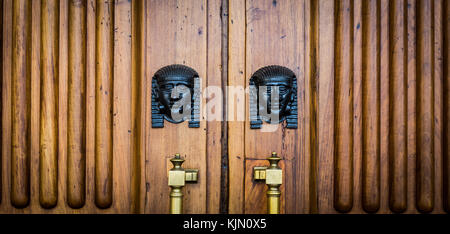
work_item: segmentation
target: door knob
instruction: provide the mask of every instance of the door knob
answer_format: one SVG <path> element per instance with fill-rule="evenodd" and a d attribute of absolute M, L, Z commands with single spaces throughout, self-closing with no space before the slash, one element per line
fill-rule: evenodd
<path fill-rule="evenodd" d="M 280 187 L 282 183 L 282 169 L 277 165 L 282 158 L 278 157 L 276 152 L 273 152 L 271 156 L 271 157 L 267 158 L 271 166 L 267 167 L 254 167 L 253 172 L 253 176 L 256 181 L 260 180 L 264 180 L 268 186 L 267 195 L 267 209 L 269 214 L 280 214 L 280 198 L 281 194 Z"/>
<path fill-rule="evenodd" d="M 181 214 L 183 209 L 183 194 L 181 190 L 185 185 L 186 182 L 196 183 L 198 179 L 198 169 L 185 169 L 181 167 L 181 166 L 185 160 L 180 157 L 180 154 L 175 154 L 175 157 L 170 160 L 173 165 L 173 168 L 169 170 L 168 180 L 168 184 L 171 188 L 170 195 L 170 214 Z"/>

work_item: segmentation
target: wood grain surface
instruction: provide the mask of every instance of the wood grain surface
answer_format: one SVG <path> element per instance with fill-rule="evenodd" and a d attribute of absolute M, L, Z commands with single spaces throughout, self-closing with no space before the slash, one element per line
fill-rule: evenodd
<path fill-rule="evenodd" d="M 84 206 L 86 198 L 86 128 L 86 35 L 87 31 L 86 22 L 86 1 L 73 1 L 69 3 L 69 26 L 68 51 L 71 51 L 68 58 L 68 95 L 67 128 L 67 202 L 70 207 L 77 208 Z"/>
<path fill-rule="evenodd" d="M 0 64 L 0 69 L 3 70 L 3 59 L 4 61 L 3 54 L 3 0 L 0 0 L 0 26 L 1 24 L 0 33 L 0 59 L 1 57 Z M 0 158 L 0 204 L 2 200 L 2 198 L 1 197 L 3 185 L 2 186 L 2 181 L 1 177 L 2 173 L 2 164 L 1 166 L 2 161 Z M 3 103 L 4 102 L 0 101 L 0 126 L 2 126 L 2 117 L 1 119 L 2 113 L 1 115 L 3 108 Z M 4 72 L 0 71 L 0 82 L 1 86 L 3 82 L 3 73 Z M 0 156 L 2 151 L 1 148 L 2 148 L 1 144 L 2 140 L 0 135 Z M 2 90 L 0 87 L 0 97 L 2 97 Z"/>
<path fill-rule="evenodd" d="M 252 179 L 253 167 L 267 165 L 266 158 L 275 150 L 283 159 L 280 163 L 283 170 L 282 213 L 440 213 L 450 212 L 450 81 L 449 76 L 450 2 L 443 0 L 169 0 L 0 0 L 0 60 L 1 108 L 0 213 L 168 213 L 169 203 L 167 172 L 171 167 L 169 159 L 177 152 L 186 160 L 182 167 L 199 169 L 199 182 L 184 187 L 184 213 L 265 213 L 267 185 Z M 248 95 L 244 92 L 254 71 L 268 65 L 282 65 L 295 72 L 298 88 L 298 129 L 288 129 L 281 123 L 273 133 L 250 129 Z M 200 74 L 202 88 L 213 87 L 224 92 L 217 97 L 213 89 L 202 90 L 202 107 L 200 128 L 188 128 L 188 123 L 174 124 L 166 122 L 164 128 L 151 128 L 151 78 L 158 69 L 171 64 L 185 64 Z M 208 101 L 217 100 L 223 105 L 216 106 L 214 112 L 207 111 Z M 211 116 L 220 116 L 225 119 L 206 121 Z"/>
<path fill-rule="evenodd" d="M 300 26 L 304 15 L 304 8 L 300 1 L 254 1 L 248 0 L 246 4 L 246 41 L 245 68 L 244 73 L 246 78 L 244 87 L 248 87 L 250 78 L 255 71 L 262 67 L 272 65 L 281 65 L 290 69 L 296 74 L 298 90 L 297 91 L 299 112 L 303 114 L 304 102 L 303 97 L 304 88 L 303 69 L 301 55 L 304 49 L 303 30 Z M 299 115 L 298 129 L 287 129 L 281 123 L 274 132 L 266 132 L 250 129 L 250 123 L 246 114 L 245 131 L 245 160 L 266 159 L 272 152 L 276 152 L 283 159 L 285 168 L 284 175 L 287 179 L 284 184 L 285 208 L 282 212 L 290 213 L 305 212 L 307 200 L 302 196 L 308 197 L 307 184 L 309 172 L 305 165 L 305 154 L 301 150 L 304 146 L 303 132 L 305 125 Z M 266 210 L 266 202 L 260 202 L 257 206 L 256 197 L 250 196 L 245 196 L 244 205 L 246 213 L 252 213 L 258 210 Z M 245 183 L 245 191 L 252 188 L 251 184 Z M 247 98 L 245 113 L 249 113 L 249 104 Z M 260 189 L 259 193 L 264 194 L 266 190 L 265 186 Z M 246 163 L 246 170 L 252 170 L 248 166 L 257 166 Z M 256 190 L 249 194 L 257 194 Z M 252 175 L 247 173 L 246 177 Z"/>

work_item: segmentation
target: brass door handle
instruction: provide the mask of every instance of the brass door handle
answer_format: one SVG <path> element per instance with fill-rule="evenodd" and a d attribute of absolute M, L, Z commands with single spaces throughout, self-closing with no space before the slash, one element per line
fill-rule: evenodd
<path fill-rule="evenodd" d="M 282 169 L 278 166 L 278 162 L 282 159 L 278 157 L 276 152 L 273 152 L 271 157 L 267 158 L 270 163 L 270 167 L 254 167 L 253 172 L 253 176 L 255 180 L 265 180 L 268 187 L 267 194 L 267 209 L 269 214 L 280 214 L 280 198 L 281 194 L 280 187 L 282 183 Z"/>
<path fill-rule="evenodd" d="M 181 166 L 185 160 L 180 157 L 180 154 L 175 154 L 175 157 L 170 160 L 173 165 L 173 168 L 169 170 L 168 180 L 168 184 L 171 188 L 170 195 L 170 214 L 181 214 L 183 210 L 183 194 L 181 190 L 185 185 L 185 182 L 191 182 L 196 183 L 198 179 L 198 169 L 183 169 Z"/>

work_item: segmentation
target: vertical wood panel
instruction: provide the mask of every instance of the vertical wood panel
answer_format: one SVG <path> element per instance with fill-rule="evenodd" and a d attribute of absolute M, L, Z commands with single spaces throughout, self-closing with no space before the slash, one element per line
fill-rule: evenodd
<path fill-rule="evenodd" d="M 79 208 L 83 206 L 85 202 L 85 195 L 86 191 L 85 187 L 86 173 L 86 130 L 85 126 L 86 118 L 86 9 L 86 0 L 79 1 L 71 0 L 69 4 L 69 28 L 68 45 L 69 57 L 68 64 L 69 68 L 68 83 L 68 98 L 67 143 L 68 147 L 67 152 L 67 202 L 70 207 L 75 208 Z"/>
<path fill-rule="evenodd" d="M 131 110 L 132 86 L 131 88 L 132 74 L 132 50 L 131 46 L 132 40 L 132 31 L 131 2 L 127 0 L 116 0 L 114 3 L 114 60 L 114 91 L 113 134 L 114 139 L 111 139 L 113 143 L 113 171 L 112 180 L 115 182 L 113 188 L 115 212 L 121 213 L 130 212 L 131 202 L 132 161 L 131 148 L 132 141 L 131 134 L 132 130 L 131 123 Z"/>
<path fill-rule="evenodd" d="M 212 121 L 213 116 L 209 116 L 207 111 L 207 134 L 206 138 L 207 142 L 207 177 L 206 188 L 207 204 L 206 209 L 207 213 L 219 213 L 221 190 L 221 167 L 222 145 L 225 138 L 222 131 L 224 122 L 217 120 Z M 223 8 L 224 1 L 220 0 L 215 0 L 211 1 L 207 1 L 207 44 L 208 52 L 207 57 L 207 76 L 206 87 L 210 87 L 214 86 L 218 88 L 223 88 L 222 65 L 222 47 L 223 40 L 227 40 L 222 35 L 222 23 L 223 23 L 220 9 Z M 224 103 L 218 98 L 226 98 L 222 95 L 214 96 L 206 92 L 205 94 L 207 102 L 213 98 L 217 98 L 222 105 Z M 219 106 L 215 106 L 214 114 L 223 117 L 223 110 L 224 106 Z M 209 109 L 209 107 L 205 105 L 202 107 Z"/>
<path fill-rule="evenodd" d="M 0 31 L 0 59 L 1 57 L 0 66 L 0 70 L 1 68 L 0 75 L 0 96 L 3 100 L 2 96 L 3 90 L 2 92 L 3 82 L 3 59 L 4 61 L 3 54 L 3 28 L 4 30 L 3 21 L 3 0 L 0 0 L 0 26 L 1 24 Z M 2 165 L 2 161 L 0 158 L 0 205 L 2 201 L 2 194 L 3 188 L 2 177 L 3 179 L 2 172 L 3 172 Z M 3 122 L 2 119 L 3 107 L 3 103 L 0 99 L 0 126 L 2 130 L 0 134 L 0 143 L 2 143 Z M 0 156 L 1 154 L 3 146 L 3 145 L 4 144 L 0 145 Z"/>
<path fill-rule="evenodd" d="M 443 90 L 444 112 L 443 125 L 444 123 L 443 134 L 444 134 L 442 143 L 443 147 L 443 177 L 443 189 L 444 193 L 443 199 L 444 209 L 450 214 L 450 76 L 450 65 L 449 61 L 450 57 L 450 1 L 444 1 L 443 13 L 444 45 L 443 54 L 444 52 L 444 72 L 443 79 L 444 83 Z"/>
<path fill-rule="evenodd" d="M 434 205 L 434 139 L 433 135 L 434 127 L 434 87 L 433 83 L 434 73 L 434 63 L 433 59 L 434 53 L 434 36 L 432 31 L 434 11 L 433 6 L 433 1 L 429 0 L 419 0 L 417 7 L 417 74 L 417 165 L 417 201 L 416 199 L 417 209 L 421 212 L 432 212 Z"/>
<path fill-rule="evenodd" d="M 220 202 L 219 213 L 228 213 L 229 203 L 229 168 L 228 139 L 229 138 L 228 131 L 228 121 L 226 121 L 227 115 L 227 107 L 228 103 L 227 96 L 228 72 L 228 64 L 229 56 L 228 51 L 229 45 L 228 41 L 229 35 L 228 36 L 229 22 L 229 0 L 223 0 L 220 9 L 220 17 L 222 22 L 221 26 L 222 38 L 222 47 L 221 51 L 222 55 L 222 61 L 221 65 L 222 69 L 222 82 L 223 104 L 222 110 L 223 112 L 223 121 L 221 129 L 222 135 L 221 141 L 222 153 L 221 165 L 220 198 Z"/>
<path fill-rule="evenodd" d="M 245 1 L 229 1 L 229 11 L 228 52 L 229 56 L 228 67 L 228 86 L 246 87 L 245 70 L 245 52 L 246 16 L 246 6 Z M 244 147 L 245 131 L 245 124 L 241 121 L 230 121 L 228 124 L 228 133 L 229 137 L 228 142 L 229 168 L 229 182 L 229 196 L 229 213 L 244 213 L 244 162 L 245 151 Z M 241 97 L 236 97 L 227 91 L 227 115 L 229 119 L 237 120 L 237 116 L 231 115 L 231 113 L 236 113 L 236 109 L 231 110 L 231 107 L 236 108 L 245 105 L 245 98 Z"/>
<path fill-rule="evenodd" d="M 390 20 L 389 12 L 391 1 L 389 0 L 381 0 L 379 11 L 380 12 L 379 19 L 380 19 L 379 24 L 380 42 L 379 47 L 380 70 L 379 89 L 379 116 L 379 134 L 380 140 L 379 144 L 380 152 L 380 208 L 378 213 L 389 213 L 389 157 L 388 153 L 389 149 L 389 103 L 390 99 L 389 94 L 389 68 L 390 60 L 389 62 L 390 50 L 389 26 Z M 382 27 L 382 25 L 387 25 L 386 27 Z"/>
<path fill-rule="evenodd" d="M 86 80 L 86 130 L 86 205 L 85 207 L 90 210 L 95 210 L 96 206 L 95 201 L 95 134 L 96 130 L 95 125 L 95 118 L 96 76 L 96 9 L 96 0 L 87 0 L 86 27 L 87 25 L 86 48 Z"/>
<path fill-rule="evenodd" d="M 297 133 L 299 135 L 295 144 L 300 145 L 295 163 L 292 166 L 292 173 L 297 175 L 294 184 L 293 193 L 296 198 L 289 202 L 292 207 L 288 211 L 292 213 L 309 213 L 311 208 L 309 198 L 311 196 L 312 192 L 310 180 L 311 176 L 311 153 L 310 142 L 309 140 L 311 135 L 309 123 L 311 117 L 309 112 L 310 106 L 310 101 L 309 90 L 310 80 L 306 77 L 307 70 L 306 66 L 308 58 L 304 56 L 308 47 L 307 33 L 308 29 L 306 26 L 309 16 L 307 13 L 307 1 L 298 3 L 295 15 L 296 20 L 299 27 L 297 32 L 298 44 L 297 52 L 299 55 L 298 59 L 299 69 L 298 68 L 299 78 L 297 79 L 298 87 L 297 93 L 298 101 L 297 99 L 298 125 L 299 128 Z"/>
<path fill-rule="evenodd" d="M 146 55 L 145 51 L 146 43 L 146 13 L 147 1 L 132 1 L 132 79 L 132 97 L 131 102 L 132 126 L 132 136 L 133 144 L 131 149 L 132 151 L 132 170 L 134 171 L 131 184 L 132 199 L 133 199 L 130 211 L 136 213 L 141 213 L 144 211 L 145 185 L 145 134 L 145 110 L 146 98 L 145 94 L 146 86 L 146 60 L 145 62 Z"/>
<path fill-rule="evenodd" d="M 40 193 L 39 189 L 40 183 L 40 162 L 40 106 L 41 100 L 40 96 L 41 80 L 41 35 L 41 13 L 42 11 L 41 0 L 32 1 L 31 13 L 32 15 L 31 26 L 32 30 L 31 57 L 31 135 L 30 150 L 31 154 L 30 171 L 30 181 L 31 185 L 30 190 L 30 206 L 19 211 L 25 213 L 37 212 L 37 210 L 41 210 L 45 212 L 51 209 L 44 209 L 40 204 Z"/>
<path fill-rule="evenodd" d="M 173 124 L 165 121 L 164 128 L 153 128 L 149 127 L 146 138 L 147 149 L 146 158 L 146 196 L 145 213 L 165 213 L 169 211 L 169 187 L 167 183 L 167 170 L 171 167 L 169 159 L 173 157 L 175 153 L 180 153 L 185 160 L 183 168 L 199 168 L 199 182 L 187 185 L 183 188 L 184 198 L 184 213 L 206 213 L 206 183 L 207 179 L 206 134 L 205 112 L 200 114 L 200 128 L 188 128 L 188 121 L 178 124 Z M 206 1 L 191 0 L 187 1 L 148 1 L 148 29 L 147 33 L 148 41 L 146 52 L 149 56 L 146 62 L 149 70 L 147 80 L 147 92 L 151 92 L 151 78 L 158 69 L 171 64 L 182 64 L 190 67 L 197 71 L 200 77 L 202 89 L 206 87 L 207 73 L 207 6 Z M 151 110 L 146 110 L 147 118 L 151 118 Z M 205 103 L 204 97 L 202 97 L 201 106 Z M 147 98 L 151 97 L 151 93 L 147 93 Z M 148 101 L 147 106 L 151 105 Z"/>
<path fill-rule="evenodd" d="M 407 171 L 407 212 L 412 213 L 417 212 L 415 199 L 416 183 L 416 141 L 416 102 L 417 98 L 416 93 L 416 36 L 416 9 L 417 5 L 415 0 L 408 0 L 407 5 L 407 47 L 407 100 L 407 130 L 408 138 L 407 147 L 408 157 L 407 162 L 408 166 Z"/>
<path fill-rule="evenodd" d="M 318 2 L 314 0 L 305 1 L 305 23 L 308 27 L 305 31 L 305 37 L 307 42 L 305 42 L 305 56 L 309 55 L 305 60 L 305 99 L 310 100 L 305 102 L 305 112 L 307 112 L 309 117 L 307 132 L 309 132 L 307 139 L 307 147 L 309 148 L 310 156 L 310 161 L 309 186 L 310 192 L 308 198 L 311 213 L 318 213 L 317 188 L 318 160 L 317 133 L 317 112 L 318 64 Z"/>
<path fill-rule="evenodd" d="M 40 155 L 39 159 L 40 171 L 40 182 L 39 186 L 40 192 L 40 203 L 43 208 L 52 208 L 56 206 L 58 193 L 57 179 L 58 157 L 58 83 L 59 43 L 59 1 L 47 0 L 42 0 L 41 3 L 41 83 L 40 126 Z"/>
<path fill-rule="evenodd" d="M 320 0 L 318 4 L 318 38 L 318 67 L 319 65 L 317 87 L 318 91 L 317 104 L 317 125 L 318 169 L 317 179 L 318 183 L 317 191 L 318 201 L 318 209 L 329 213 L 333 212 L 333 196 L 334 192 L 333 187 L 334 173 L 334 149 L 333 145 L 334 125 L 334 65 L 335 58 L 334 51 L 335 34 L 334 7 L 334 1 Z"/>
<path fill-rule="evenodd" d="M 362 211 L 362 196 L 360 195 L 362 192 L 362 124 L 362 67 L 363 46 L 362 39 L 363 31 L 361 27 L 362 25 L 362 11 L 363 1 L 354 1 L 354 7 L 353 11 L 354 15 L 353 26 L 354 48 L 353 57 L 354 55 L 353 64 L 354 68 L 353 81 L 353 132 L 353 181 L 353 200 L 354 198 L 352 212 L 356 213 Z"/>
<path fill-rule="evenodd" d="M 406 40 L 406 33 L 405 8 L 406 2 L 402 0 L 391 1 L 390 16 L 390 59 L 389 79 L 390 83 L 389 87 L 390 105 L 389 111 L 390 115 L 389 131 L 389 177 L 390 193 L 389 202 L 391 210 L 395 212 L 403 212 L 406 208 L 407 191 L 406 174 L 407 165 L 406 161 L 407 157 L 406 142 L 407 137 L 406 132 L 406 94 L 406 50 L 405 46 Z"/>
<path fill-rule="evenodd" d="M 97 0 L 96 5 L 96 60 L 95 105 L 95 197 L 95 204 L 100 208 L 107 208 L 111 206 L 112 202 L 112 194 L 113 184 L 112 179 L 113 161 L 113 120 L 112 116 L 113 112 L 113 53 L 114 3 L 112 0 L 105 1 L 103 0 Z"/>
<path fill-rule="evenodd" d="M 434 125 L 433 130 L 434 146 L 434 179 L 433 181 L 435 189 L 434 194 L 434 204 L 433 213 L 441 213 L 443 210 L 442 200 L 443 188 L 443 171 L 442 151 L 443 109 L 443 50 L 443 8 L 443 0 L 434 0 L 434 9 L 432 31 L 433 29 L 433 50 L 434 48 L 433 57 L 433 73 L 434 99 L 433 103 L 434 107 L 433 119 Z"/>
<path fill-rule="evenodd" d="M 67 193 L 67 152 L 68 148 L 67 144 L 68 132 L 67 133 L 68 125 L 68 87 L 69 67 L 68 63 L 69 57 L 69 42 L 68 38 L 69 32 L 69 0 L 60 0 L 59 3 L 59 58 L 58 66 L 59 76 L 58 85 L 59 96 L 58 113 L 58 173 L 57 177 L 58 183 L 58 197 L 57 206 L 53 209 L 49 210 L 48 208 L 45 212 L 54 213 L 70 212 L 72 210 L 68 204 Z M 79 209 L 74 210 L 74 212 L 78 214 Z"/>
<path fill-rule="evenodd" d="M 362 95 L 363 95 L 362 112 L 363 135 L 362 142 L 363 149 L 362 172 L 363 179 L 362 188 L 362 200 L 364 210 L 368 212 L 377 212 L 380 206 L 380 139 L 379 131 L 380 117 L 379 113 L 380 109 L 379 92 L 380 70 L 380 45 L 379 19 L 380 11 L 379 13 L 380 3 L 377 1 L 368 1 L 363 7 L 363 17 L 362 21 L 363 37 L 363 70 L 362 84 L 363 88 Z"/>
<path fill-rule="evenodd" d="M 334 205 L 336 209 L 341 212 L 347 212 L 351 210 L 353 205 L 353 120 L 353 92 L 352 88 L 353 80 L 353 29 L 353 2 L 349 1 L 339 1 L 336 5 L 336 10 L 337 18 L 336 22 L 335 71 L 335 139 L 334 143 L 335 149 L 334 169 L 335 167 L 334 192 Z"/>
<path fill-rule="evenodd" d="M 246 42 L 245 46 L 246 52 L 245 69 L 244 73 L 246 78 L 245 83 L 247 87 L 252 74 L 262 67 L 276 65 L 287 67 L 295 73 L 297 78 L 297 92 L 303 95 L 304 80 L 300 71 L 301 53 L 303 46 L 300 39 L 303 35 L 299 25 L 302 25 L 302 4 L 298 1 L 261 1 L 247 0 L 246 5 L 247 12 L 246 19 Z M 304 144 L 298 139 L 304 128 L 300 120 L 297 129 L 287 129 L 284 123 L 276 125 L 274 131 L 263 131 L 265 127 L 269 129 L 275 126 L 263 125 L 263 129 L 250 129 L 250 123 L 246 117 L 245 132 L 245 160 L 266 159 L 274 150 L 284 161 L 285 169 L 283 173 L 285 177 L 293 179 L 285 181 L 283 194 L 281 199 L 285 198 L 286 210 L 280 212 L 295 213 L 297 209 L 301 209 L 305 206 L 301 203 L 301 194 L 298 190 L 297 186 L 303 187 L 304 182 L 309 171 L 302 171 L 298 170 L 301 160 L 301 149 Z M 258 210 L 264 210 L 267 204 L 260 202 L 258 207 L 250 203 L 256 198 L 249 196 L 245 196 L 244 205 L 246 213 L 252 213 Z M 296 105 L 301 112 L 304 108 L 303 101 Z M 247 192 L 253 186 L 246 184 L 246 194 L 251 194 Z M 245 113 L 249 113 L 249 104 L 247 100 Z M 265 186 L 259 193 L 265 193 Z M 303 96 L 297 94 L 300 101 Z M 246 167 L 246 171 L 251 169 Z"/>
<path fill-rule="evenodd" d="M 31 2 L 24 0 L 13 1 L 12 38 L 12 93 L 12 105 L 11 118 L 12 122 L 11 165 L 11 201 L 14 207 L 24 207 L 28 205 L 30 198 L 30 108 L 30 93 L 30 88 L 31 72 L 30 68 L 31 60 Z"/>
<path fill-rule="evenodd" d="M 12 65 L 11 67 L 12 59 L 12 48 L 11 44 L 12 36 L 12 2 L 9 0 L 4 0 L 2 9 L 3 17 L 2 37 L 3 41 L 2 48 L 2 78 L 2 108 L 2 139 L 1 158 L 2 188 L 1 194 L 2 200 L 2 204 L 12 204 L 11 199 L 11 174 L 10 169 L 12 164 L 11 161 L 11 153 L 12 149 L 11 144 L 12 140 L 11 139 L 12 130 L 11 121 L 12 117 L 11 110 L 12 109 L 11 102 L 12 97 L 11 93 L 12 89 Z M 8 205 L 2 205 L 0 208 L 1 211 L 8 211 Z"/>

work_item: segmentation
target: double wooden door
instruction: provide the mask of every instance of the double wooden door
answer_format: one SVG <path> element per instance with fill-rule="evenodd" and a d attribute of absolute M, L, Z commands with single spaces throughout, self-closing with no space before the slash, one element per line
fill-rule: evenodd
<path fill-rule="evenodd" d="M 110 0 L 0 0 L 1 50 L 1 120 L 2 124 L 0 202 L 0 213 L 167 213 L 169 209 L 169 191 L 167 173 L 171 166 L 170 159 L 178 152 L 185 160 L 184 167 L 199 169 L 198 183 L 184 186 L 184 213 L 266 213 L 266 185 L 253 179 L 253 167 L 268 165 L 266 159 L 274 150 L 282 159 L 283 179 L 281 202 L 281 213 L 444 213 L 450 206 L 449 104 L 449 2 L 441 0 L 368 0 L 364 1 L 300 0 Z M 281 65 L 293 71 L 297 78 L 298 129 L 288 129 L 283 122 L 275 131 L 266 132 L 250 128 L 248 94 L 239 91 L 248 88 L 251 75 L 260 68 L 269 65 Z M 191 67 L 199 74 L 202 89 L 200 128 L 189 128 L 187 122 L 176 124 L 166 122 L 163 128 L 151 128 L 151 78 L 159 68 L 172 64 L 181 64 Z M 223 92 L 214 92 L 207 87 L 217 87 Z M 207 103 L 222 103 L 210 109 Z"/>

